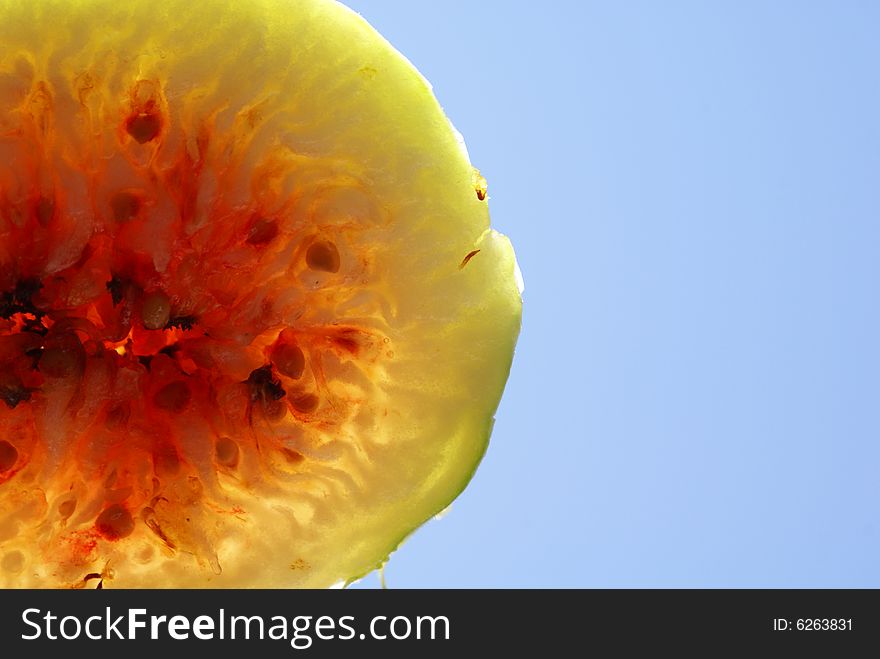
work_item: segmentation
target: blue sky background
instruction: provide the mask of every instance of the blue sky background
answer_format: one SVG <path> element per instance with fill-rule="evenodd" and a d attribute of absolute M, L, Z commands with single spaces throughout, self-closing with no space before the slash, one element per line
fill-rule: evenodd
<path fill-rule="evenodd" d="M 880 4 L 868 1 L 810 2 L 568 2 L 348 0 L 426 75 L 488 181 L 493 225 L 512 238 L 526 282 L 523 332 L 488 454 L 470 486 L 445 518 L 423 527 L 394 555 L 385 572 L 389 587 L 762 587 L 880 586 L 880 320 L 877 290 L 880 279 L 880 45 Z M 375 574 L 360 585 L 378 585 Z"/>

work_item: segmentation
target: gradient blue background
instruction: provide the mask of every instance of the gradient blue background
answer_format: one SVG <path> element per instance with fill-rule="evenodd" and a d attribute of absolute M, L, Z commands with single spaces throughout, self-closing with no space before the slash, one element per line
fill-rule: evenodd
<path fill-rule="evenodd" d="M 393 556 L 385 572 L 389 587 L 880 586 L 880 478 L 880 321 L 877 290 L 880 272 L 880 38 L 880 5 L 873 2 L 405 2 L 348 1 L 423 72 L 468 144 L 472 160 L 488 179 L 493 226 L 512 238 L 526 282 L 523 331 L 490 448 L 474 480 L 446 517 L 421 529 Z M 360 585 L 377 586 L 375 574 Z"/>

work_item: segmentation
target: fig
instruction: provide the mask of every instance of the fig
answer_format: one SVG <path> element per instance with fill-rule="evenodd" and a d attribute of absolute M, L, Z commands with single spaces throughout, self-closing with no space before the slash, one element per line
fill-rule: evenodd
<path fill-rule="evenodd" d="M 0 3 L 0 587 L 322 587 L 349 582 L 382 565 L 408 534 L 447 506 L 465 488 L 485 451 L 520 327 L 521 301 L 517 264 L 509 240 L 489 228 L 487 187 L 423 77 L 358 15 L 331 0 L 169 1 L 165 0 L 37 0 Z"/>

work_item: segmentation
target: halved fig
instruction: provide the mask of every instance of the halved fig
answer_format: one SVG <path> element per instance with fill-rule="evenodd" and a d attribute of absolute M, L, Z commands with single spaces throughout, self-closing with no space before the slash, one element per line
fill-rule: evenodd
<path fill-rule="evenodd" d="M 358 15 L 327 0 L 208 0 L 174 3 L 152 0 L 37 0 L 0 5 L 0 587 L 315 587 L 348 582 L 381 565 L 408 534 L 451 502 L 469 481 L 485 450 L 520 325 L 521 302 L 515 257 L 508 241 L 489 228 L 485 181 L 472 167 L 462 144 L 421 75 Z"/>

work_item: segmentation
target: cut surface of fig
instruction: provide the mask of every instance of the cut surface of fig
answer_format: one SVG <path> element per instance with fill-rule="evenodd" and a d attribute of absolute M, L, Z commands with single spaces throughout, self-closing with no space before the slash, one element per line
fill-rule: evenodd
<path fill-rule="evenodd" d="M 380 566 L 407 535 L 449 504 L 467 484 L 484 453 L 519 331 L 521 302 L 515 258 L 508 240 L 490 229 L 485 185 L 421 75 L 355 13 L 330 0 L 206 0 L 156 12 L 156 1 L 36 0 L 28 3 L 0 3 L 0 439 L 0 587 L 322 587 L 351 581 Z"/>

